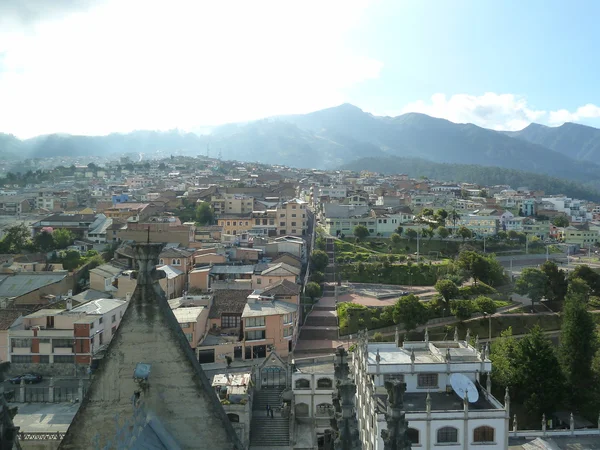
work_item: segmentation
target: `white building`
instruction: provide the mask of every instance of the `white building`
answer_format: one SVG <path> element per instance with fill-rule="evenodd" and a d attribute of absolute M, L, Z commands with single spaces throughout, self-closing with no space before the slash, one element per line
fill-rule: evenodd
<path fill-rule="evenodd" d="M 563 213 L 570 217 L 571 222 L 584 222 L 592 219 L 592 212 L 587 211 L 586 204 L 583 200 L 579 200 L 566 197 L 543 197 L 542 202 L 553 205 L 553 209 Z"/>
<path fill-rule="evenodd" d="M 482 353 L 468 343 L 468 339 L 460 342 L 455 332 L 455 341 L 430 342 L 427 337 L 424 342 L 406 342 L 400 347 L 395 343 L 370 343 L 364 338 L 360 340 L 353 355 L 353 369 L 357 391 L 356 407 L 363 450 L 380 450 L 384 448 L 381 433 L 386 428 L 387 392 L 384 386 L 385 381 L 396 379 L 406 383 L 404 402 L 409 437 L 415 447 L 427 449 L 468 450 L 472 449 L 507 450 L 508 444 L 509 410 L 490 394 L 491 382 L 485 388 L 479 384 L 480 375 L 490 374 L 492 366 L 485 349 Z M 450 376 L 457 373 L 463 374 L 476 385 L 480 398 L 474 403 L 466 402 L 455 393 L 450 384 Z"/>
<path fill-rule="evenodd" d="M 347 195 L 347 190 L 346 186 L 331 186 L 327 187 L 320 187 L 318 193 L 319 197 L 328 197 L 331 199 L 345 199 Z"/>
<path fill-rule="evenodd" d="M 300 359 L 294 359 L 292 367 L 292 385 L 294 412 L 295 419 L 300 422 L 304 421 L 309 423 L 316 429 L 317 439 L 323 435 L 326 430 L 331 428 L 330 420 L 333 413 L 332 395 L 334 391 L 334 360 L 332 355 Z"/>

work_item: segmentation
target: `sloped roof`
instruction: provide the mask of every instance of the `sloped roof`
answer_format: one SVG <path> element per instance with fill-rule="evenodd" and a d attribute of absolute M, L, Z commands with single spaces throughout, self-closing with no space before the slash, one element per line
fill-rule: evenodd
<path fill-rule="evenodd" d="M 124 300 L 112 299 L 103 298 L 103 299 L 92 300 L 88 302 L 78 306 L 72 309 L 73 312 L 84 312 L 88 314 L 99 314 L 101 315 L 109 312 L 114 309 L 119 307 L 126 303 Z"/>
<path fill-rule="evenodd" d="M 299 275 L 300 269 L 297 268 L 285 263 L 278 263 L 266 269 L 261 272 L 261 275 L 283 276 L 290 275 Z"/>
<path fill-rule="evenodd" d="M 290 281 L 286 279 L 282 279 L 277 282 L 270 285 L 265 288 L 262 292 L 263 294 L 268 295 L 276 296 L 281 295 L 298 295 L 301 289 L 299 285 Z"/>
<path fill-rule="evenodd" d="M 67 276 L 67 272 L 51 273 L 18 273 L 12 276 L 8 276 L 1 280 L 0 281 L 0 297 L 11 298 L 18 297 L 41 288 L 45 286 L 59 282 L 63 280 Z"/>
<path fill-rule="evenodd" d="M 0 330 L 5 330 L 9 329 L 16 320 L 20 317 L 26 314 L 23 310 L 7 309 L 2 309 L 0 316 Z"/>
<path fill-rule="evenodd" d="M 215 290 L 214 293 L 213 302 L 209 314 L 209 318 L 215 319 L 220 318 L 222 313 L 237 314 L 242 314 L 245 305 L 246 305 L 248 296 L 254 291 L 250 290 L 231 290 L 225 289 L 223 290 Z"/>
<path fill-rule="evenodd" d="M 255 317 L 260 316 L 281 315 L 291 313 L 297 311 L 297 306 L 292 304 L 276 300 L 272 301 L 256 300 L 258 301 L 246 303 L 241 317 Z"/>

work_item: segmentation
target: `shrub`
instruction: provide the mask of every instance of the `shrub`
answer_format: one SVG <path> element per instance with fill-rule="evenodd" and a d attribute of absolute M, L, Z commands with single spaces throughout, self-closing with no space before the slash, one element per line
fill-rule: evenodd
<path fill-rule="evenodd" d="M 491 298 L 483 296 L 478 296 L 474 301 L 476 307 L 479 312 L 484 313 L 492 314 L 496 312 L 496 307 L 495 303 Z"/>
<path fill-rule="evenodd" d="M 467 320 L 472 317 L 473 312 L 475 312 L 475 306 L 472 300 L 455 300 L 451 302 L 451 311 L 454 316 L 461 321 Z"/>
<path fill-rule="evenodd" d="M 477 285 L 464 286 L 459 289 L 460 296 L 467 298 L 479 295 L 489 295 L 497 293 L 495 289 L 488 285 L 480 281 Z"/>
<path fill-rule="evenodd" d="M 378 332 L 374 334 L 372 340 L 374 342 L 382 342 L 384 341 L 384 337 L 382 333 Z"/>

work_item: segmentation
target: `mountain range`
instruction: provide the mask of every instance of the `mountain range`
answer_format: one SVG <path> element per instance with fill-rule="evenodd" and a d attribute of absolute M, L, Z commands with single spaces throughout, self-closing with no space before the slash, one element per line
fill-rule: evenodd
<path fill-rule="evenodd" d="M 213 128 L 211 135 L 200 135 L 178 131 L 138 131 L 131 133 L 99 136 L 46 135 L 22 141 L 10 135 L 0 135 L 0 156 L 6 159 L 37 158 L 52 156 L 88 156 L 127 153 L 156 153 L 175 152 L 204 155 L 209 147 L 213 157 L 220 153 L 224 159 L 280 164 L 296 167 L 331 169 L 343 166 L 365 157 L 386 160 L 390 158 L 416 158 L 436 163 L 459 164 L 496 167 L 555 177 L 600 187 L 600 166 L 596 162 L 600 154 L 600 129 L 567 122 L 558 128 L 532 124 L 520 131 L 504 132 L 487 129 L 471 124 L 459 124 L 422 114 L 410 113 L 394 117 L 374 116 L 348 103 L 339 106 L 301 115 L 278 116 L 246 123 L 224 125 Z"/>

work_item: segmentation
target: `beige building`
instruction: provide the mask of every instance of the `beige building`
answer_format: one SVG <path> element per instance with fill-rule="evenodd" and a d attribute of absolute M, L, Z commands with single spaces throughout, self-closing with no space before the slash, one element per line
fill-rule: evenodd
<path fill-rule="evenodd" d="M 276 218 L 278 233 L 280 235 L 291 235 L 295 236 L 306 235 L 308 219 L 307 218 L 307 211 L 306 209 L 307 203 L 299 199 L 294 199 L 284 203 L 281 207 L 277 207 L 277 220 Z"/>
<path fill-rule="evenodd" d="M 209 308 L 202 306 L 181 306 L 172 309 L 176 319 L 180 325 L 185 336 L 192 348 L 196 348 L 199 340 L 203 337 L 207 330 L 207 324 Z"/>
<path fill-rule="evenodd" d="M 295 284 L 298 280 L 300 273 L 300 269 L 285 263 L 276 263 L 278 264 L 269 265 L 269 267 L 252 276 L 252 287 L 255 289 L 263 288 L 281 281 L 286 280 Z"/>
<path fill-rule="evenodd" d="M 218 193 L 212 196 L 210 202 L 216 217 L 220 218 L 223 215 L 235 214 L 238 215 L 245 215 L 249 214 L 253 211 L 254 203 L 254 197 L 243 194 L 231 194 L 227 193 L 223 194 Z"/>

